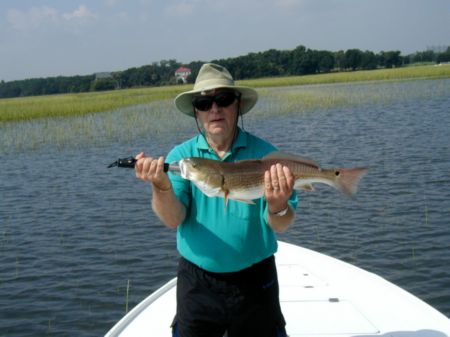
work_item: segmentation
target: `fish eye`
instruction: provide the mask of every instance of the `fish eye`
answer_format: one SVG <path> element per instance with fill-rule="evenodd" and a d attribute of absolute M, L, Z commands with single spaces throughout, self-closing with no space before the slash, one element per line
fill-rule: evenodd
<path fill-rule="evenodd" d="M 338 177 L 340 175 L 340 171 L 335 171 L 335 175 Z"/>

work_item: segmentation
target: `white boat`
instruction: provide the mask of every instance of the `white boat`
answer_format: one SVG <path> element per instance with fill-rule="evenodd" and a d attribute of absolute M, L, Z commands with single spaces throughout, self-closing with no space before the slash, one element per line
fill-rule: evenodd
<path fill-rule="evenodd" d="M 383 336 L 388 337 L 450 337 L 450 319 L 418 298 L 375 274 L 366 271 L 347 263 L 314 251 L 279 241 L 279 249 L 276 256 L 280 287 L 280 302 L 285 319 L 288 336 L 293 337 L 301 336 L 324 337 L 338 336 L 343 337 Z M 162 337 L 171 337 L 170 326 L 176 310 L 176 277 L 141 302 L 125 316 L 107 333 L 105 337 L 139 337 L 143 336 Z"/>

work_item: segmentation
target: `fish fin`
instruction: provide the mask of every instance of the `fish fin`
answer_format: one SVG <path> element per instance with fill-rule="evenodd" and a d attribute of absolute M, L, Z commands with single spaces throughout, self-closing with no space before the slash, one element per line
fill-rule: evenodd
<path fill-rule="evenodd" d="M 202 181 L 198 182 L 196 181 L 192 181 L 193 184 L 203 193 L 209 197 L 215 197 L 222 196 L 222 189 L 220 188 L 214 188 L 210 186 L 206 183 Z"/>
<path fill-rule="evenodd" d="M 301 184 L 303 185 L 299 185 L 297 188 L 302 190 L 310 192 L 315 191 L 315 189 L 312 184 Z"/>
<path fill-rule="evenodd" d="M 227 190 L 223 190 L 224 194 L 224 196 L 225 208 L 226 208 L 228 203 L 228 199 L 229 191 Z"/>
<path fill-rule="evenodd" d="M 361 167 L 359 168 L 354 168 L 346 169 L 344 168 L 335 170 L 336 180 L 336 187 L 346 195 L 353 196 L 357 191 L 357 186 L 361 178 L 367 173 L 368 169 L 369 168 Z"/>
<path fill-rule="evenodd" d="M 263 157 L 263 159 L 282 159 L 295 161 L 299 161 L 316 167 L 319 168 L 319 164 L 313 160 L 308 158 L 280 151 L 274 151 Z"/>

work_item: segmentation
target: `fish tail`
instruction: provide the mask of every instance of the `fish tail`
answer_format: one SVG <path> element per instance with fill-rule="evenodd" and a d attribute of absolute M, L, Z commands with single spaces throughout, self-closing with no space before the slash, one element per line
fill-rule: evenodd
<path fill-rule="evenodd" d="M 338 189 L 347 195 L 352 196 L 357 192 L 357 186 L 359 182 L 363 175 L 367 173 L 368 168 L 353 168 L 347 169 L 343 168 L 335 171 L 336 178 L 335 182 Z"/>

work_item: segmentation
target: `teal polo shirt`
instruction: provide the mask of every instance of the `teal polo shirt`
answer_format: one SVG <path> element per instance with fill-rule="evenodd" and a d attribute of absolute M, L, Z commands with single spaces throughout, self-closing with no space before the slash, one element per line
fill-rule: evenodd
<path fill-rule="evenodd" d="M 177 228 L 177 249 L 183 257 L 207 271 L 216 272 L 232 272 L 244 269 L 274 254 L 277 249 L 276 235 L 268 223 L 268 205 L 264 198 L 254 200 L 255 205 L 229 200 L 226 206 L 223 197 L 209 197 L 204 194 L 191 182 L 169 172 L 175 194 L 185 206 L 187 211 L 186 218 Z M 203 135 L 200 134 L 173 148 L 165 160 L 170 163 L 189 157 L 198 157 L 231 162 L 247 159 L 258 159 L 277 149 L 269 143 L 257 137 L 239 129 L 237 137 L 230 151 L 221 159 L 209 145 Z M 297 204 L 297 196 L 294 191 L 289 201 L 289 205 L 295 210 Z"/>

